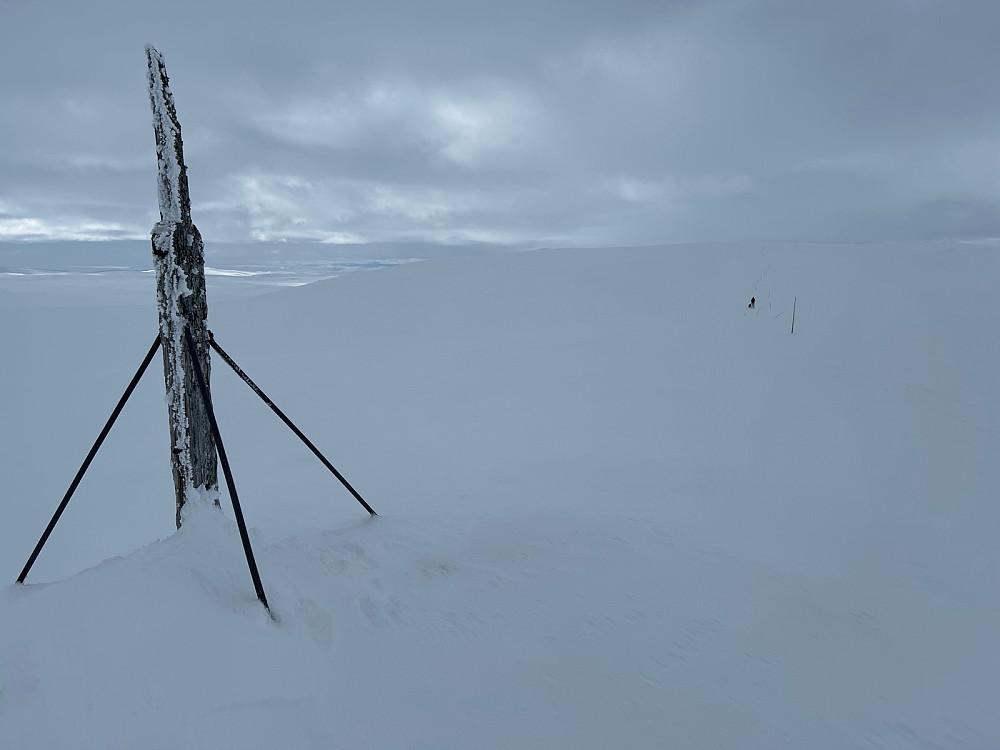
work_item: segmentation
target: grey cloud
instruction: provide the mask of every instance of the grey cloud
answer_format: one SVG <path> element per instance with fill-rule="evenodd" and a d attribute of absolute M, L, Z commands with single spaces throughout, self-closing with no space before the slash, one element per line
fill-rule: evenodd
<path fill-rule="evenodd" d="M 992 0 L 845 0 L 835 3 L 764 0 L 617 2 L 550 0 L 331 3 L 183 0 L 167 5 L 104 0 L 87 3 L 0 2 L 0 206 L 4 206 L 0 237 L 16 237 L 19 226 L 68 235 L 81 231 L 142 235 L 155 211 L 155 184 L 142 44 L 153 41 L 165 55 L 184 130 L 196 219 L 206 237 L 227 240 L 276 239 L 597 244 L 764 238 L 858 239 L 992 231 L 989 207 L 996 204 L 1000 94 L 991 80 L 1000 58 L 990 35 L 1000 26 L 1000 5 Z"/>

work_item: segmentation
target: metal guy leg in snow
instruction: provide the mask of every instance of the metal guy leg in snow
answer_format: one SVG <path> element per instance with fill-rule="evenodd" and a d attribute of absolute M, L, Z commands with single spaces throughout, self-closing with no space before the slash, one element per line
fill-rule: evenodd
<path fill-rule="evenodd" d="M 126 389 L 77 473 L 46 528 L 17 579 L 17 583 L 23 583 L 28 573 L 90 465 L 132 393 L 148 367 L 161 343 L 158 334 L 142 362 Z"/>
<path fill-rule="evenodd" d="M 257 597 L 270 614 L 270 609 L 262 585 L 251 546 L 229 463 L 223 444 L 212 404 L 211 395 L 199 361 L 199 354 L 193 337 L 189 329 L 185 328 L 184 334 L 187 347 L 212 433 L 231 499 L 241 539 Z"/>
<path fill-rule="evenodd" d="M 209 342 L 212 347 L 234 371 L 271 409 L 334 475 L 365 509 L 373 516 L 378 515 L 374 510 L 353 487 L 346 479 L 326 458 L 319 450 L 291 421 L 220 346 L 215 339 L 213 333 L 209 331 Z"/>

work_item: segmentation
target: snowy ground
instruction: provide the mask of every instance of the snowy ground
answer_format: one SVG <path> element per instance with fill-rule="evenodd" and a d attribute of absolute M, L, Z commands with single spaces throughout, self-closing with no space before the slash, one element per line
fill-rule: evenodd
<path fill-rule="evenodd" d="M 1000 349 L 1000 264 L 995 249 L 974 245 L 820 246 L 770 244 L 522 253 L 424 262 L 248 296 L 232 275 L 209 278 L 210 324 L 219 341 L 334 462 L 381 514 L 373 520 L 218 359 L 212 371 L 216 404 L 275 623 L 255 600 L 230 510 L 197 509 L 175 534 L 161 376 L 155 366 L 140 386 L 24 585 L 0 590 L 0 746 L 14 748 L 974 748 L 1000 748 L 1000 504 Z M 136 272 L 0 278 L 0 473 L 0 572 L 12 582 L 156 331 L 151 279 Z"/>

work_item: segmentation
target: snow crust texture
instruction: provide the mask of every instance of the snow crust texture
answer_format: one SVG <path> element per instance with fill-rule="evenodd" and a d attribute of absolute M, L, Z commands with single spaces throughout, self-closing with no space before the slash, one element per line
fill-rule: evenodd
<path fill-rule="evenodd" d="M 642 748 L 979 749 L 1000 747 L 1000 556 L 998 348 L 1000 263 L 993 248 L 967 245 L 823 246 L 770 244 L 549 251 L 419 263 L 213 304 L 212 329 L 222 345 L 343 472 L 381 515 L 370 517 L 236 378 L 217 367 L 213 395 L 275 623 L 255 599 L 233 519 L 209 502 L 192 504 L 176 534 L 161 380 L 143 381 L 24 585 L 0 589 L 0 746 L 15 748 Z M 158 325 L 151 306 L 33 307 L 31 316 L 4 315 L 0 335 L 13 364 L 0 371 L 1 392 L 21 394 L 2 408 L 0 566 L 13 580 Z"/>

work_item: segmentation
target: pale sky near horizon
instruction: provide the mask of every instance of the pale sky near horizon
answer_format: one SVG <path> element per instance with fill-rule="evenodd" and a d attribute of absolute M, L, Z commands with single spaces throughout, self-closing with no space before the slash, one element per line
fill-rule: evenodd
<path fill-rule="evenodd" d="M 0 241 L 145 238 L 157 217 L 152 127 L 146 90 L 144 44 L 151 43 L 164 54 L 183 129 L 195 221 L 208 241 L 277 241 L 485 243 L 514 246 L 615 245 L 728 240 L 874 240 L 1000 237 L 1000 44 L 1000 3 L 995 0 L 574 0 L 429 0 L 317 1 L 189 0 L 153 4 L 134 0 L 0 0 Z"/>

